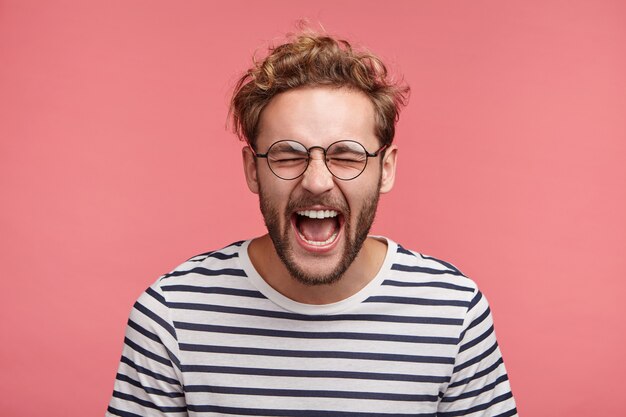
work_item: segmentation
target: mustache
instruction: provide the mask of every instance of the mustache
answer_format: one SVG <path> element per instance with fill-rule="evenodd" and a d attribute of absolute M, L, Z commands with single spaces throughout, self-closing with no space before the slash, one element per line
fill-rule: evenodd
<path fill-rule="evenodd" d="M 328 196 L 308 196 L 304 195 L 289 199 L 286 209 L 287 213 L 291 213 L 302 209 L 317 205 L 319 205 L 335 209 L 346 215 L 350 215 L 350 208 L 344 199 Z"/>

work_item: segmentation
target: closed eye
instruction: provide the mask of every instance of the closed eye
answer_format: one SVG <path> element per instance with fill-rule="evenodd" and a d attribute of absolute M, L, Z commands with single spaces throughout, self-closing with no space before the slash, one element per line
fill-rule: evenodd
<path fill-rule="evenodd" d="M 271 158 L 272 162 L 283 162 L 302 161 L 306 161 L 307 158 L 305 157 L 285 157 L 281 158 Z"/>

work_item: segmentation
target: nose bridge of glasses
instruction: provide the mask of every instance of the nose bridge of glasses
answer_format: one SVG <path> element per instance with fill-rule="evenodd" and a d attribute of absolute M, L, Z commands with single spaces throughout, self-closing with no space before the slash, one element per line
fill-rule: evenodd
<path fill-rule="evenodd" d="M 302 186 L 310 192 L 318 194 L 327 191 L 333 187 L 334 179 L 334 175 L 330 170 L 326 156 L 326 150 L 320 146 L 315 146 L 308 149 L 308 159 L 307 166 L 302 174 Z"/>
<path fill-rule="evenodd" d="M 333 178 L 334 174 L 330 170 L 326 153 L 326 148 L 319 146 L 313 146 L 307 149 L 308 155 L 308 161 L 307 166 L 304 174 L 309 176 L 318 177 L 317 182 L 323 181 L 324 183 L 327 181 L 320 178 L 325 177 Z"/>
<path fill-rule="evenodd" d="M 309 159 L 313 160 L 318 159 L 324 161 L 326 160 L 326 149 L 321 146 L 313 146 L 307 149 Z M 321 158 L 315 158 L 313 157 L 314 153 L 321 154 Z M 312 152 L 315 150 L 319 150 L 319 152 Z"/>
<path fill-rule="evenodd" d="M 306 170 L 318 176 L 320 172 L 325 172 L 329 174 L 330 168 L 328 167 L 326 155 L 326 150 L 320 146 L 316 146 L 308 149 L 309 157 L 308 166 Z M 315 152 L 316 149 L 319 152 Z M 319 156 L 312 156 L 317 155 Z"/>

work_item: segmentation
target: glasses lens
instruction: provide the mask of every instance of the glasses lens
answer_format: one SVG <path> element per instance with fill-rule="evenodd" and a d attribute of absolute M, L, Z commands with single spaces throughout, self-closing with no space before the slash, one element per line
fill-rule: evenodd
<path fill-rule="evenodd" d="M 268 151 L 268 155 L 267 160 L 270 168 L 274 174 L 283 179 L 294 179 L 300 176 L 306 170 L 308 163 L 308 150 L 301 144 L 294 141 L 280 141 L 273 144 Z"/>
<path fill-rule="evenodd" d="M 343 180 L 347 180 L 355 178 L 363 172 L 367 164 L 367 154 L 365 149 L 360 143 L 353 141 L 339 141 L 331 145 L 326 151 L 328 169 L 338 178 Z"/>

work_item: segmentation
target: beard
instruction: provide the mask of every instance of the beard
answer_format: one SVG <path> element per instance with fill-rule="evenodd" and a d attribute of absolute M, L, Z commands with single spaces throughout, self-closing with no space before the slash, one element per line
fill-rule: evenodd
<path fill-rule="evenodd" d="M 259 194 L 260 208 L 269 234 L 278 256 L 292 277 L 299 282 L 309 286 L 326 285 L 335 283 L 340 279 L 353 262 L 360 251 L 368 235 L 374 220 L 379 199 L 380 179 L 379 185 L 375 190 L 364 197 L 364 204 L 357 216 L 355 226 L 351 222 L 351 211 L 345 202 L 310 196 L 292 199 L 288 202 L 284 215 L 284 229 L 280 225 L 280 213 L 276 206 L 272 204 L 263 191 L 263 187 L 259 187 Z M 344 243 L 340 261 L 332 270 L 321 274 L 314 274 L 298 265 L 291 246 L 289 237 L 291 225 L 291 215 L 298 208 L 316 205 L 316 204 L 339 209 L 344 217 L 343 232 Z M 352 231 L 353 226 L 355 231 L 354 237 Z M 324 262 L 323 258 L 318 262 Z"/>

